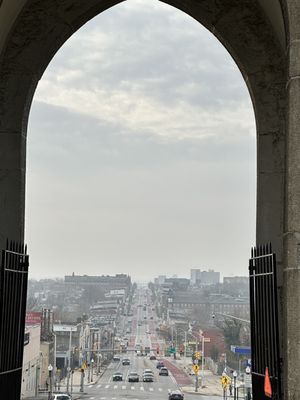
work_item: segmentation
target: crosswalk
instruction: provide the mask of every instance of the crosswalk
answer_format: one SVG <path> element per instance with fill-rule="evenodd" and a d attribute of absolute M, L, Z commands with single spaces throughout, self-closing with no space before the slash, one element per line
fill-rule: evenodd
<path fill-rule="evenodd" d="M 171 389 L 164 389 L 160 387 L 156 387 L 154 388 L 150 386 L 128 385 L 123 384 L 119 385 L 113 384 L 100 384 L 96 385 L 97 390 L 98 389 L 104 389 L 109 390 L 107 389 L 114 390 L 122 390 L 141 391 L 145 392 L 146 391 L 150 392 L 154 392 L 156 391 L 160 392 L 164 391 L 167 392 Z M 89 388 L 94 386 L 90 385 Z"/>

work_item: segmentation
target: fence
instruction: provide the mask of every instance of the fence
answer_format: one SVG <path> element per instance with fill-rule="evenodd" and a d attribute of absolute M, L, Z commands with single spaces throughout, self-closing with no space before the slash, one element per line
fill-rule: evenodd
<path fill-rule="evenodd" d="M 29 257 L 26 253 L 26 246 L 11 241 L 2 252 L 2 257 L 0 269 L 0 394 L 7 393 L 10 400 L 19 400 L 20 398 L 22 375 L 22 366 L 24 342 L 24 334 L 28 273 Z"/>
<path fill-rule="evenodd" d="M 269 400 L 271 397 L 266 397 L 264 388 L 266 368 L 268 368 L 272 390 L 272 399 L 281 399 L 280 370 L 280 361 L 279 346 L 278 323 L 277 288 L 276 267 L 276 257 L 272 250 L 271 244 L 263 246 L 253 248 L 251 252 L 251 259 L 249 260 L 250 292 L 251 328 L 252 371 L 252 388 L 254 400 Z"/>

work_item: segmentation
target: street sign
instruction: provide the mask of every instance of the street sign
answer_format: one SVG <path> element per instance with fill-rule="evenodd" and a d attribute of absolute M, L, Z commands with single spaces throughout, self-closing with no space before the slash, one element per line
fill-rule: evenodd
<path fill-rule="evenodd" d="M 200 369 L 198 365 L 194 364 L 193 365 L 192 367 L 196 375 L 197 373 L 198 375 L 199 369 Z"/>
<path fill-rule="evenodd" d="M 244 382 L 245 388 L 251 388 L 252 384 L 252 378 L 251 374 L 244 374 Z"/>
<path fill-rule="evenodd" d="M 222 375 L 221 382 L 224 388 L 225 387 L 226 387 L 230 384 L 231 380 L 229 376 L 225 375 L 223 377 Z"/>

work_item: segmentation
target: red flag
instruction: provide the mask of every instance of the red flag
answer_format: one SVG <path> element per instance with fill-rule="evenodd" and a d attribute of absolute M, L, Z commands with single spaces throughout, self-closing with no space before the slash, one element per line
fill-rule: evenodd
<path fill-rule="evenodd" d="M 268 367 L 266 367 L 265 373 L 264 388 L 265 396 L 271 398 L 272 398 L 272 388 L 269 374 Z"/>

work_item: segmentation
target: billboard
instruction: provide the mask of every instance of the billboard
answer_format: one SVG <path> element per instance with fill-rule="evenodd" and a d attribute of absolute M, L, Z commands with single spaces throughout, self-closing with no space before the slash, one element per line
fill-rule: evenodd
<path fill-rule="evenodd" d="M 26 314 L 25 324 L 28 325 L 39 325 L 41 322 L 41 312 L 29 311 L 27 311 Z"/>

